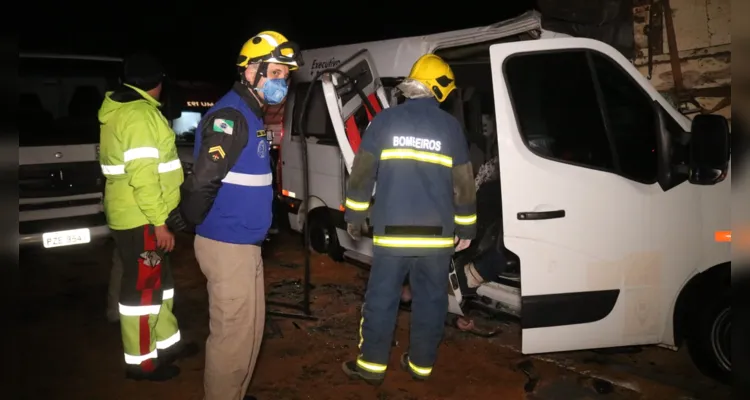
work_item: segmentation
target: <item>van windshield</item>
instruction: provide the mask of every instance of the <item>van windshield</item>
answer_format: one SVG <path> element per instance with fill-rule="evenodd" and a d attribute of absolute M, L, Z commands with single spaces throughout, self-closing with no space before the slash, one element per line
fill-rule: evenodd
<path fill-rule="evenodd" d="M 88 144 L 99 143 L 99 126 L 97 114 L 106 92 L 112 90 L 116 87 L 121 70 L 121 61 L 22 56 L 19 60 L 20 91 L 19 96 L 19 146 L 42 146 Z"/>

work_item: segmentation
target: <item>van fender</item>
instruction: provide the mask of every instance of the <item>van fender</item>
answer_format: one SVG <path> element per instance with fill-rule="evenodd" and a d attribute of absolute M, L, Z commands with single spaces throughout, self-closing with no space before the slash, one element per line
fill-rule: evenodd
<path fill-rule="evenodd" d="M 713 285 L 717 285 L 728 276 L 731 276 L 731 262 L 725 262 L 709 268 L 692 276 L 682 288 L 675 302 L 673 309 L 672 337 L 674 345 L 679 347 L 685 338 L 687 330 L 689 329 L 689 315 L 691 310 L 694 309 L 701 300 L 701 296 Z"/>
<path fill-rule="evenodd" d="M 297 221 L 299 228 L 303 227 L 306 219 L 307 214 L 317 208 L 323 207 L 327 207 L 326 203 L 322 201 L 319 197 L 313 196 L 309 196 L 306 202 L 304 200 L 300 206 L 300 211 L 297 215 Z"/>

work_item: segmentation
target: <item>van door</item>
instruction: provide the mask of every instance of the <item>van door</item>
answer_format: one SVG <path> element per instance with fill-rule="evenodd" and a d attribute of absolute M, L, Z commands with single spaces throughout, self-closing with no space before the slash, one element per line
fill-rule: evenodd
<path fill-rule="evenodd" d="M 347 76 L 339 74 L 325 74 L 322 79 L 322 84 L 328 109 L 347 171 L 351 172 L 352 164 L 366 128 L 374 117 L 374 115 L 362 100 L 358 90 L 367 98 L 375 114 L 390 106 L 382 83 L 375 68 L 374 63 L 368 51 L 364 49 L 337 67 Z"/>
<path fill-rule="evenodd" d="M 670 272 L 669 257 L 649 235 L 656 225 L 666 232 L 670 220 L 663 220 L 655 206 L 657 197 L 664 194 L 656 182 L 657 165 L 653 101 L 659 102 L 669 115 L 675 112 L 628 61 L 613 48 L 599 41 L 577 38 L 565 38 L 499 44 L 490 47 L 500 164 L 505 247 L 519 256 L 521 265 L 522 324 L 522 352 L 535 353 L 656 343 L 661 342 L 668 310 L 674 298 L 664 292 Z"/>

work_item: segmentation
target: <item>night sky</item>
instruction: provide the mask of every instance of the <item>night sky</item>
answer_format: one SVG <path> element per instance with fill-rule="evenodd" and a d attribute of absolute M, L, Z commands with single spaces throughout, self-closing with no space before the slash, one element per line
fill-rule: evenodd
<path fill-rule="evenodd" d="M 315 6 L 319 3 L 264 2 L 221 0 L 172 2 L 175 6 L 159 1 L 144 2 L 139 0 L 127 2 L 102 2 L 107 9 L 95 9 L 88 5 L 74 6 L 77 2 L 66 3 L 64 9 L 47 11 L 33 29 L 28 28 L 20 35 L 19 50 L 23 52 L 46 52 L 122 56 L 138 50 L 149 51 L 162 58 L 171 75 L 180 78 L 207 80 L 219 80 L 232 79 L 235 70 L 233 66 L 241 45 L 256 33 L 267 29 L 276 30 L 299 44 L 303 49 L 440 32 L 492 24 L 517 15 L 534 7 L 534 2 L 526 0 L 495 2 L 491 13 L 487 8 L 467 7 L 467 2 L 461 2 L 462 8 L 450 8 L 450 3 L 420 2 L 414 7 L 402 8 L 375 2 L 340 2 L 347 7 Z M 482 3 L 485 7 L 494 3 Z"/>

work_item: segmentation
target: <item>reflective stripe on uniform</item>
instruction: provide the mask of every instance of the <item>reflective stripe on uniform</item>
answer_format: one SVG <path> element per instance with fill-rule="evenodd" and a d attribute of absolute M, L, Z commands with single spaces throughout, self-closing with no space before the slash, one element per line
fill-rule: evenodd
<path fill-rule="evenodd" d="M 387 365 L 380 364 L 368 362 L 362 360 L 360 355 L 357 359 L 357 365 L 361 368 L 369 372 L 374 373 L 383 373 L 387 370 Z"/>
<path fill-rule="evenodd" d="M 151 147 L 142 147 L 130 149 L 124 152 L 124 162 L 126 163 L 133 160 L 145 158 L 159 158 L 159 152 L 157 148 Z"/>
<path fill-rule="evenodd" d="M 476 223 L 477 219 L 476 213 L 471 215 L 465 215 L 463 216 L 459 215 L 455 215 L 454 217 L 454 221 L 456 224 L 463 225 L 471 225 L 475 223 Z"/>
<path fill-rule="evenodd" d="M 437 164 L 445 166 L 449 168 L 453 166 L 453 161 L 451 157 L 437 153 L 422 151 L 411 149 L 389 149 L 381 151 L 380 160 L 400 159 L 406 159 Z"/>
<path fill-rule="evenodd" d="M 126 353 L 124 354 L 125 364 L 138 365 L 147 360 L 157 358 L 158 353 L 156 349 L 147 354 L 143 355 L 130 355 Z"/>
<path fill-rule="evenodd" d="M 416 366 L 410 359 L 408 362 L 409 367 L 411 371 L 418 375 L 423 376 L 428 376 L 432 373 L 432 368 L 430 367 L 422 367 Z"/>
<path fill-rule="evenodd" d="M 106 175 L 120 175 L 125 174 L 125 165 L 104 165 L 102 164 L 101 166 L 103 174 Z"/>
<path fill-rule="evenodd" d="M 360 202 L 352 200 L 348 198 L 346 198 L 345 202 L 345 206 L 353 210 L 358 211 L 364 211 L 368 209 L 369 207 L 369 202 Z"/>
<path fill-rule="evenodd" d="M 158 173 L 164 173 L 173 171 L 178 170 L 182 168 L 181 162 L 178 158 L 167 162 L 158 164 Z M 125 175 L 125 165 L 106 165 L 102 164 L 101 167 L 104 175 Z"/>
<path fill-rule="evenodd" d="M 242 186 L 255 187 L 269 186 L 272 185 L 273 179 L 271 173 L 263 174 L 249 174 L 234 172 L 230 171 L 222 181 L 224 183 L 228 183 Z"/>
<path fill-rule="evenodd" d="M 180 331 L 178 330 L 177 332 L 170 337 L 166 339 L 160 341 L 156 341 L 156 348 L 162 350 L 166 349 L 170 347 L 180 341 L 181 337 L 180 335 Z"/>
<path fill-rule="evenodd" d="M 160 311 L 161 306 L 159 305 L 132 306 L 127 306 L 119 303 L 119 313 L 124 316 L 133 316 L 154 315 L 158 315 Z"/>
<path fill-rule="evenodd" d="M 179 159 L 175 159 L 164 163 L 160 163 L 158 166 L 158 171 L 159 173 L 163 173 L 170 172 L 176 170 L 183 168 L 182 167 L 181 161 Z"/>
<path fill-rule="evenodd" d="M 165 300 L 172 299 L 174 296 L 174 289 L 167 289 L 163 291 L 163 294 L 162 299 Z"/>
<path fill-rule="evenodd" d="M 422 238 L 418 237 L 401 237 L 379 236 L 373 236 L 373 244 L 384 247 L 405 248 L 446 248 L 454 246 L 454 238 L 442 238 L 426 237 Z"/>

